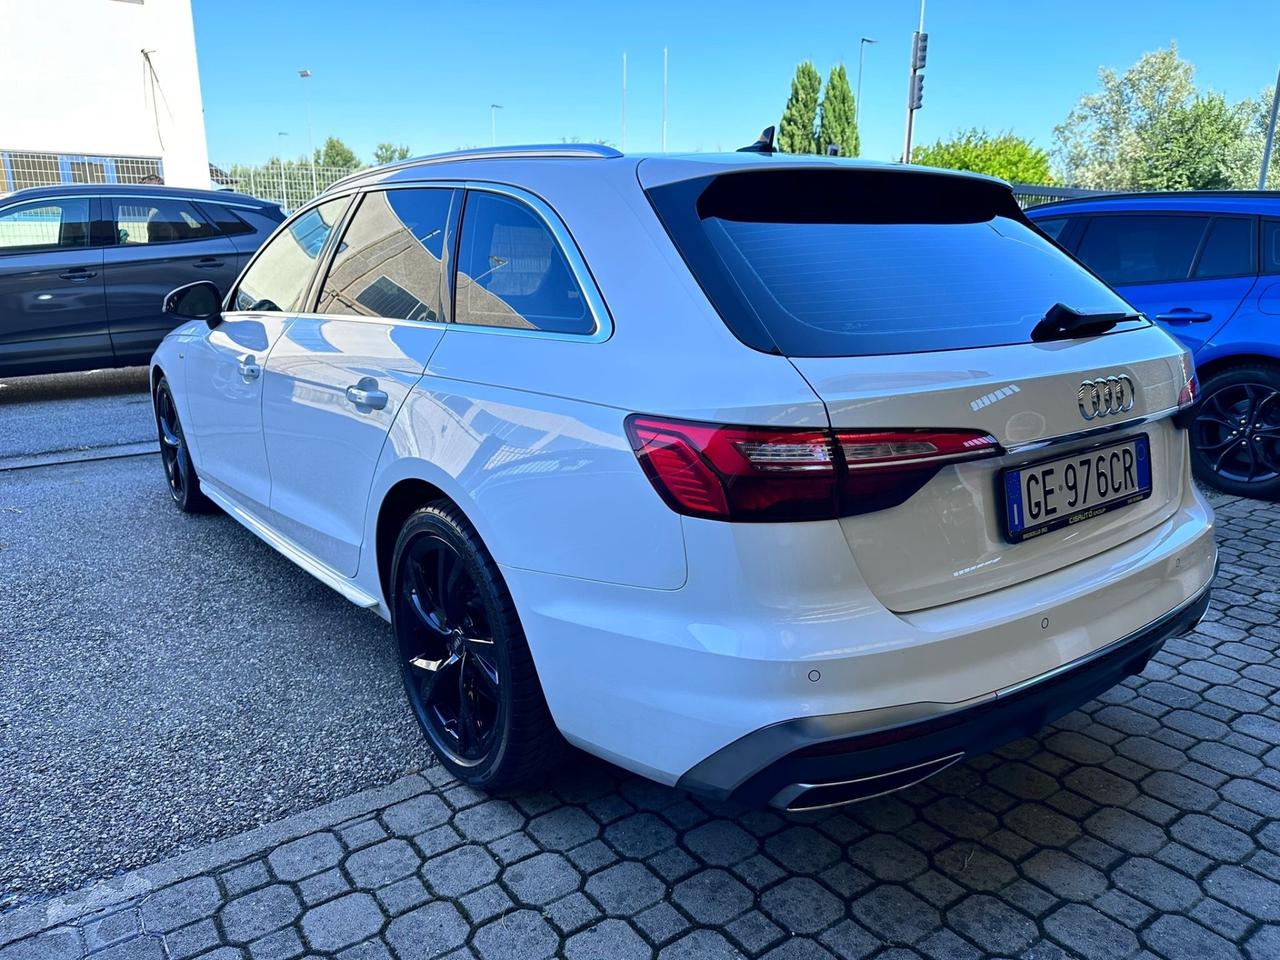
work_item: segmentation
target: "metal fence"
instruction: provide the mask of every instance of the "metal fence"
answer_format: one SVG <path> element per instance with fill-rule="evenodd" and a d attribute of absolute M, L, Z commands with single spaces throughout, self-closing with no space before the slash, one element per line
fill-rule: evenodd
<path fill-rule="evenodd" d="M 358 168 L 334 167 L 295 162 L 276 162 L 260 165 L 233 165 L 226 167 L 211 166 L 211 178 L 216 186 L 250 194 L 259 198 L 276 202 L 288 212 L 297 208 Z"/>
<path fill-rule="evenodd" d="M 0 148 L 0 194 L 31 187 L 71 183 L 135 183 L 163 181 L 163 166 L 160 158 L 150 157 L 95 155 L 78 155 L 11 150 Z"/>
<path fill-rule="evenodd" d="M 1013 183 L 1012 187 L 1016 198 L 1023 208 L 1059 200 L 1072 199 L 1107 194 L 1115 191 L 1096 190 L 1092 189 Z"/>

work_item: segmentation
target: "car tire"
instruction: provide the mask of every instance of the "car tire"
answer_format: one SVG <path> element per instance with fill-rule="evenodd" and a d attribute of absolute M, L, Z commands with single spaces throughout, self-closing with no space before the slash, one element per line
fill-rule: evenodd
<path fill-rule="evenodd" d="M 441 500 L 416 510 L 404 523 L 394 549 L 389 601 L 407 698 L 424 733 L 440 761 L 457 779 L 486 792 L 528 784 L 555 767 L 567 747 L 553 721 L 514 605 L 500 571 L 472 525 L 453 503 Z"/>
<path fill-rule="evenodd" d="M 1201 384 L 1201 396 L 1191 424 L 1191 452 L 1194 476 L 1202 483 L 1229 494 L 1252 498 L 1272 500 L 1280 499 L 1280 367 L 1260 363 L 1234 366 L 1217 371 Z"/>
<path fill-rule="evenodd" d="M 201 490 L 199 478 L 191 458 L 177 411 L 176 403 L 166 379 L 161 377 L 156 386 L 153 396 L 153 406 L 159 438 L 162 463 L 171 497 L 176 506 L 185 513 L 208 513 L 216 507 Z"/>

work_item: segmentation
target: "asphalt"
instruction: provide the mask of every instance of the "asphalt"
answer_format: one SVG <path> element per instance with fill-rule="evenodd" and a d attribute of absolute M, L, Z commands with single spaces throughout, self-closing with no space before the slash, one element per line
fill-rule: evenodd
<path fill-rule="evenodd" d="M 166 497 L 158 456 L 150 455 L 0 471 L 0 911 L 199 846 L 429 766 L 429 755 L 404 702 L 389 629 L 376 615 L 357 609 L 289 563 L 226 516 L 182 516 Z M 102 449 L 154 435 L 144 381 L 132 373 L 0 382 L 0 455 L 55 449 Z"/>

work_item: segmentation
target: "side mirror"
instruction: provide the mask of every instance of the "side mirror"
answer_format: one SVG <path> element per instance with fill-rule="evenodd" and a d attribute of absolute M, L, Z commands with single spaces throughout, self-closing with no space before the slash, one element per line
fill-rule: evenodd
<path fill-rule="evenodd" d="M 177 288 L 166 295 L 163 302 L 163 313 L 177 320 L 203 320 L 211 327 L 216 326 L 221 320 L 221 294 L 214 282 L 202 280 Z"/>

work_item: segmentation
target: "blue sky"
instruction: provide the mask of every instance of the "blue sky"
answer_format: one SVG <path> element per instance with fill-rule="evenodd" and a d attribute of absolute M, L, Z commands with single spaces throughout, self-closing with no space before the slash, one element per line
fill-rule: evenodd
<path fill-rule="evenodd" d="M 621 56 L 629 57 L 626 149 L 655 152 L 660 147 L 662 48 L 669 48 L 668 150 L 716 150 L 745 145 L 781 114 L 796 62 L 810 58 L 823 74 L 843 60 L 855 83 L 860 36 L 880 40 L 867 48 L 860 115 L 864 157 L 891 159 L 901 150 L 909 39 L 918 18 L 918 0 L 739 0 L 650 0 L 644 3 L 573 0 L 429 2 L 425 0 L 193 0 L 210 156 L 216 164 L 261 162 L 274 153 L 305 155 L 308 138 L 306 98 L 309 94 L 315 139 L 339 135 L 367 161 L 376 142 L 405 142 L 417 154 L 490 143 L 490 103 L 503 104 L 497 118 L 498 143 L 554 142 L 564 138 L 621 140 Z M 1008 0 L 929 0 L 925 19 L 930 38 L 924 107 L 917 115 L 916 142 L 931 141 L 968 125 L 1015 132 L 1050 147 L 1053 128 L 1083 93 L 1096 89 L 1099 66 L 1127 67 L 1142 54 L 1177 40 L 1182 55 L 1196 65 L 1198 83 L 1240 100 L 1274 83 L 1280 60 L 1280 4 L 1272 0 L 1106 0 L 1031 3 Z M 296 73 L 304 66 L 314 73 L 304 82 Z"/>

